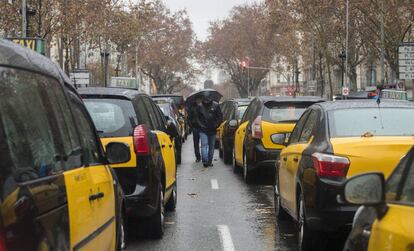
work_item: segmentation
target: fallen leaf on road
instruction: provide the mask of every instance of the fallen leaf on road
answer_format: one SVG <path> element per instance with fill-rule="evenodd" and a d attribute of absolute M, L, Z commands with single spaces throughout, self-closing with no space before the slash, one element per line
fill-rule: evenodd
<path fill-rule="evenodd" d="M 175 224 L 175 222 L 165 222 L 166 225 L 171 225 Z"/>
<path fill-rule="evenodd" d="M 195 198 L 199 195 L 196 193 L 187 193 L 189 194 L 186 194 L 192 198 Z"/>

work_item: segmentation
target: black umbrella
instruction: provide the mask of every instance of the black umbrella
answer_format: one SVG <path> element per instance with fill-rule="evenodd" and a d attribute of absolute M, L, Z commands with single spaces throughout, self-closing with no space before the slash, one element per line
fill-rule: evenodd
<path fill-rule="evenodd" d="M 222 97 L 222 93 L 221 95 L 217 90 L 211 89 L 205 89 L 203 90 L 191 93 L 187 98 L 186 101 L 186 105 L 191 105 L 189 104 L 194 103 L 197 98 L 208 98 L 214 101 L 219 102 Z"/>

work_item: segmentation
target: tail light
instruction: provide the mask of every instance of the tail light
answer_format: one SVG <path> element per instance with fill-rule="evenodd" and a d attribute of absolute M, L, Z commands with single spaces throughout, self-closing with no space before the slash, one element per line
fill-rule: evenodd
<path fill-rule="evenodd" d="M 7 251 L 6 243 L 6 239 L 4 230 L 1 230 L 0 233 L 0 251 Z"/>
<path fill-rule="evenodd" d="M 350 163 L 348 158 L 332 155 L 320 153 L 313 153 L 312 156 L 313 164 L 318 176 L 321 177 L 346 177 L 350 164 Z"/>
<path fill-rule="evenodd" d="M 252 126 L 252 137 L 256 139 L 261 139 L 263 137 L 263 133 L 261 125 L 262 118 L 263 117 L 259 116 L 253 121 Z"/>
<path fill-rule="evenodd" d="M 139 155 L 149 155 L 151 152 L 151 150 L 148 138 L 148 131 L 147 126 L 143 124 L 144 125 L 139 125 L 135 127 L 133 135 L 134 149 L 136 154 Z"/>

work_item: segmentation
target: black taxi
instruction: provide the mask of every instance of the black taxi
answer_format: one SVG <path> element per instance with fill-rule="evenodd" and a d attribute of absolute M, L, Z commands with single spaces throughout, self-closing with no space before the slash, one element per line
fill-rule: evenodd
<path fill-rule="evenodd" d="M 37 53 L 0 39 L 0 213 L 1 217 L 0 232 L 0 250 L 125 250 L 125 231 L 124 216 L 125 210 L 122 190 L 109 164 L 128 161 L 129 156 L 122 144 L 114 142 L 107 146 L 107 153 L 104 152 L 92 121 L 81 99 L 65 74 L 51 61 Z M 114 154 L 113 149 L 122 154 Z"/>
<path fill-rule="evenodd" d="M 143 222 L 146 222 L 151 236 L 157 238 L 162 238 L 164 231 L 164 217 L 165 209 L 171 211 L 175 210 L 177 199 L 177 166 L 174 139 L 178 134 L 175 126 L 171 121 L 167 121 L 161 110 L 147 94 L 130 89 L 118 88 L 102 88 L 97 87 L 80 89 L 79 91 L 94 122 L 104 147 L 108 146 L 113 142 L 122 142 L 128 147 L 131 158 L 128 162 L 113 166 L 118 177 L 125 194 L 127 215 L 132 218 L 145 217 Z"/>

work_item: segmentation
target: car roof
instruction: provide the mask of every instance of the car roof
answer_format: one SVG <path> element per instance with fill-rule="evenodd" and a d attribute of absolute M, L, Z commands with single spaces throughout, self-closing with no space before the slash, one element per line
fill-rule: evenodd
<path fill-rule="evenodd" d="M 0 66 L 7 67 L 17 68 L 34 72 L 49 76 L 54 78 L 58 80 L 62 83 L 66 83 L 70 87 L 70 80 L 58 65 L 53 62 L 48 58 L 34 51 L 16 44 L 10 41 L 4 39 L 0 39 Z"/>
<path fill-rule="evenodd" d="M 97 96 L 114 97 L 130 99 L 130 100 L 142 95 L 147 96 L 149 96 L 143 92 L 138 91 L 138 90 L 114 87 L 89 87 L 87 88 L 82 88 L 78 89 L 78 93 L 82 96 Z"/>
<path fill-rule="evenodd" d="M 362 100 L 347 100 L 329 101 L 316 104 L 316 106 L 320 106 L 323 110 L 327 111 L 344 109 L 367 108 L 399 108 L 397 107 L 406 108 L 414 108 L 414 103 L 409 101 L 403 101 L 391 100 L 381 99 L 379 106 L 375 99 L 364 99 Z"/>
<path fill-rule="evenodd" d="M 153 94 L 155 95 L 151 95 L 151 97 L 155 98 L 170 97 L 180 97 L 184 98 L 183 95 L 177 94 Z"/>
<path fill-rule="evenodd" d="M 263 102 L 263 103 L 270 102 L 316 102 L 322 102 L 326 100 L 322 98 L 315 96 L 295 96 L 297 97 L 289 96 L 260 96 L 257 98 Z"/>

